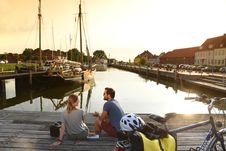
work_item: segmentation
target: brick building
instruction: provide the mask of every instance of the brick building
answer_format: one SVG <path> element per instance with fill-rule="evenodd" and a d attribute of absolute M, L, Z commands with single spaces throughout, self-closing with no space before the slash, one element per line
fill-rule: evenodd
<path fill-rule="evenodd" d="M 195 53 L 198 49 L 200 47 L 189 47 L 191 48 L 186 48 L 176 49 L 172 51 L 168 52 L 160 57 L 160 63 L 163 64 L 192 64 L 190 65 L 194 64 L 195 57 Z"/>

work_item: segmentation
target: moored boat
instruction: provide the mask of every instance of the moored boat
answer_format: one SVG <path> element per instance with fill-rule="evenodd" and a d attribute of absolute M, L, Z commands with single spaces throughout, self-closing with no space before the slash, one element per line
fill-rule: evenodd
<path fill-rule="evenodd" d="M 95 71 L 96 71 L 95 67 L 93 65 L 92 67 L 91 58 L 89 55 L 89 51 L 87 43 L 86 45 L 86 49 L 88 61 L 87 66 L 86 67 L 83 61 L 83 46 L 82 48 L 83 42 L 82 38 L 84 33 L 83 33 L 85 29 L 83 29 L 84 27 L 82 20 L 82 9 L 81 2 L 80 0 L 79 8 L 78 19 L 74 19 L 79 21 L 78 22 L 80 39 L 80 54 L 79 58 L 80 62 L 72 61 L 73 60 L 61 59 L 55 60 L 51 63 L 51 67 L 48 68 L 47 73 L 45 76 L 46 78 L 57 77 L 64 80 L 69 81 L 85 82 L 89 81 L 94 80 Z M 87 40 L 84 41 L 87 42 Z M 83 36 L 86 37 L 88 36 Z"/>

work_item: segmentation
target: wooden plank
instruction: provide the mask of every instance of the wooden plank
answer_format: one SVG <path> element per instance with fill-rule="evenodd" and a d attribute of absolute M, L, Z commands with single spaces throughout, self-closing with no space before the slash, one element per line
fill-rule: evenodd
<path fill-rule="evenodd" d="M 117 139 L 107 136 L 104 132 L 101 136 L 100 140 L 85 140 L 77 141 L 69 140 L 66 136 L 64 139 L 62 144 L 56 148 L 50 148 L 49 145 L 56 139 L 49 136 L 49 125 L 56 121 L 60 118 L 60 113 L 54 113 L 42 112 L 44 113 L 36 112 L 27 112 L 5 111 L 0 111 L 0 151 L 47 151 L 51 150 L 64 151 L 75 151 L 73 150 L 88 151 L 92 150 L 101 151 L 112 151 L 114 148 Z M 177 142 L 178 150 L 182 151 L 187 150 L 191 147 L 196 147 L 200 145 L 205 137 L 207 133 L 208 127 L 202 127 L 194 130 L 181 133 L 177 133 Z M 170 120 L 167 124 L 170 129 L 175 128 L 179 126 L 183 126 L 195 122 L 208 119 L 208 115 L 203 115 L 198 115 L 189 116 L 183 115 L 178 115 Z M 94 130 L 94 118 L 92 115 L 88 114 L 86 118 L 86 122 L 88 126 L 92 130 Z M 141 114 L 142 117 L 146 122 L 150 120 L 146 114 Z"/>

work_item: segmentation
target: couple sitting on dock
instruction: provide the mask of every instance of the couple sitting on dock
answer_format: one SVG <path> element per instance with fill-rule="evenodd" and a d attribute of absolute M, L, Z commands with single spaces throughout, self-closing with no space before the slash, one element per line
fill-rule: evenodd
<path fill-rule="evenodd" d="M 97 112 L 96 112 L 92 115 L 96 116 L 95 125 L 95 133 L 90 133 L 88 128 L 84 122 L 84 111 L 75 107 L 77 107 L 79 103 L 78 96 L 74 95 L 70 95 L 68 99 L 67 109 L 63 112 L 61 118 L 61 122 L 62 122 L 60 130 L 60 134 L 56 141 L 49 146 L 57 146 L 61 144 L 64 136 L 65 131 L 66 131 L 70 139 L 75 139 L 73 140 L 80 139 L 94 138 L 98 138 L 102 130 L 103 130 L 108 134 L 113 137 L 120 137 L 120 121 L 124 114 L 124 113 L 121 107 L 118 102 L 114 99 L 115 95 L 115 91 L 111 88 L 105 88 L 103 96 L 106 101 L 103 107 L 103 111 L 101 114 Z"/>
<path fill-rule="evenodd" d="M 106 101 L 103 107 L 103 111 L 101 114 L 96 112 L 92 115 L 96 116 L 95 127 L 95 133 L 90 133 L 88 128 L 84 122 L 84 112 L 80 109 L 76 109 L 79 103 L 77 95 L 70 95 L 68 101 L 67 110 L 62 113 L 62 118 L 61 120 L 62 124 L 60 130 L 60 135 L 56 141 L 51 146 L 61 145 L 65 130 L 71 139 L 75 140 L 78 139 L 85 139 L 96 136 L 95 138 L 99 138 L 100 133 L 103 130 L 109 135 L 118 139 L 116 144 L 115 151 L 125 151 L 128 147 L 132 151 L 143 151 L 154 150 L 176 151 L 176 146 L 175 139 L 170 135 L 169 135 L 167 131 L 158 129 L 155 125 L 147 124 L 138 116 L 132 113 L 124 115 L 124 113 L 121 107 L 118 102 L 114 99 L 115 95 L 115 91 L 111 88 L 105 88 L 103 96 Z M 160 133 L 154 133 L 157 129 Z M 153 134 L 157 134 L 155 137 L 153 137 Z"/>

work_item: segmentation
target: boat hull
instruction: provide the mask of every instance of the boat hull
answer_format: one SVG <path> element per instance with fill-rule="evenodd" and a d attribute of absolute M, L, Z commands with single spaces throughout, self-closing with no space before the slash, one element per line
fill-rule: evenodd
<path fill-rule="evenodd" d="M 107 69 L 107 65 L 105 64 L 98 64 L 94 67 L 96 67 L 96 71 L 106 71 Z"/>

